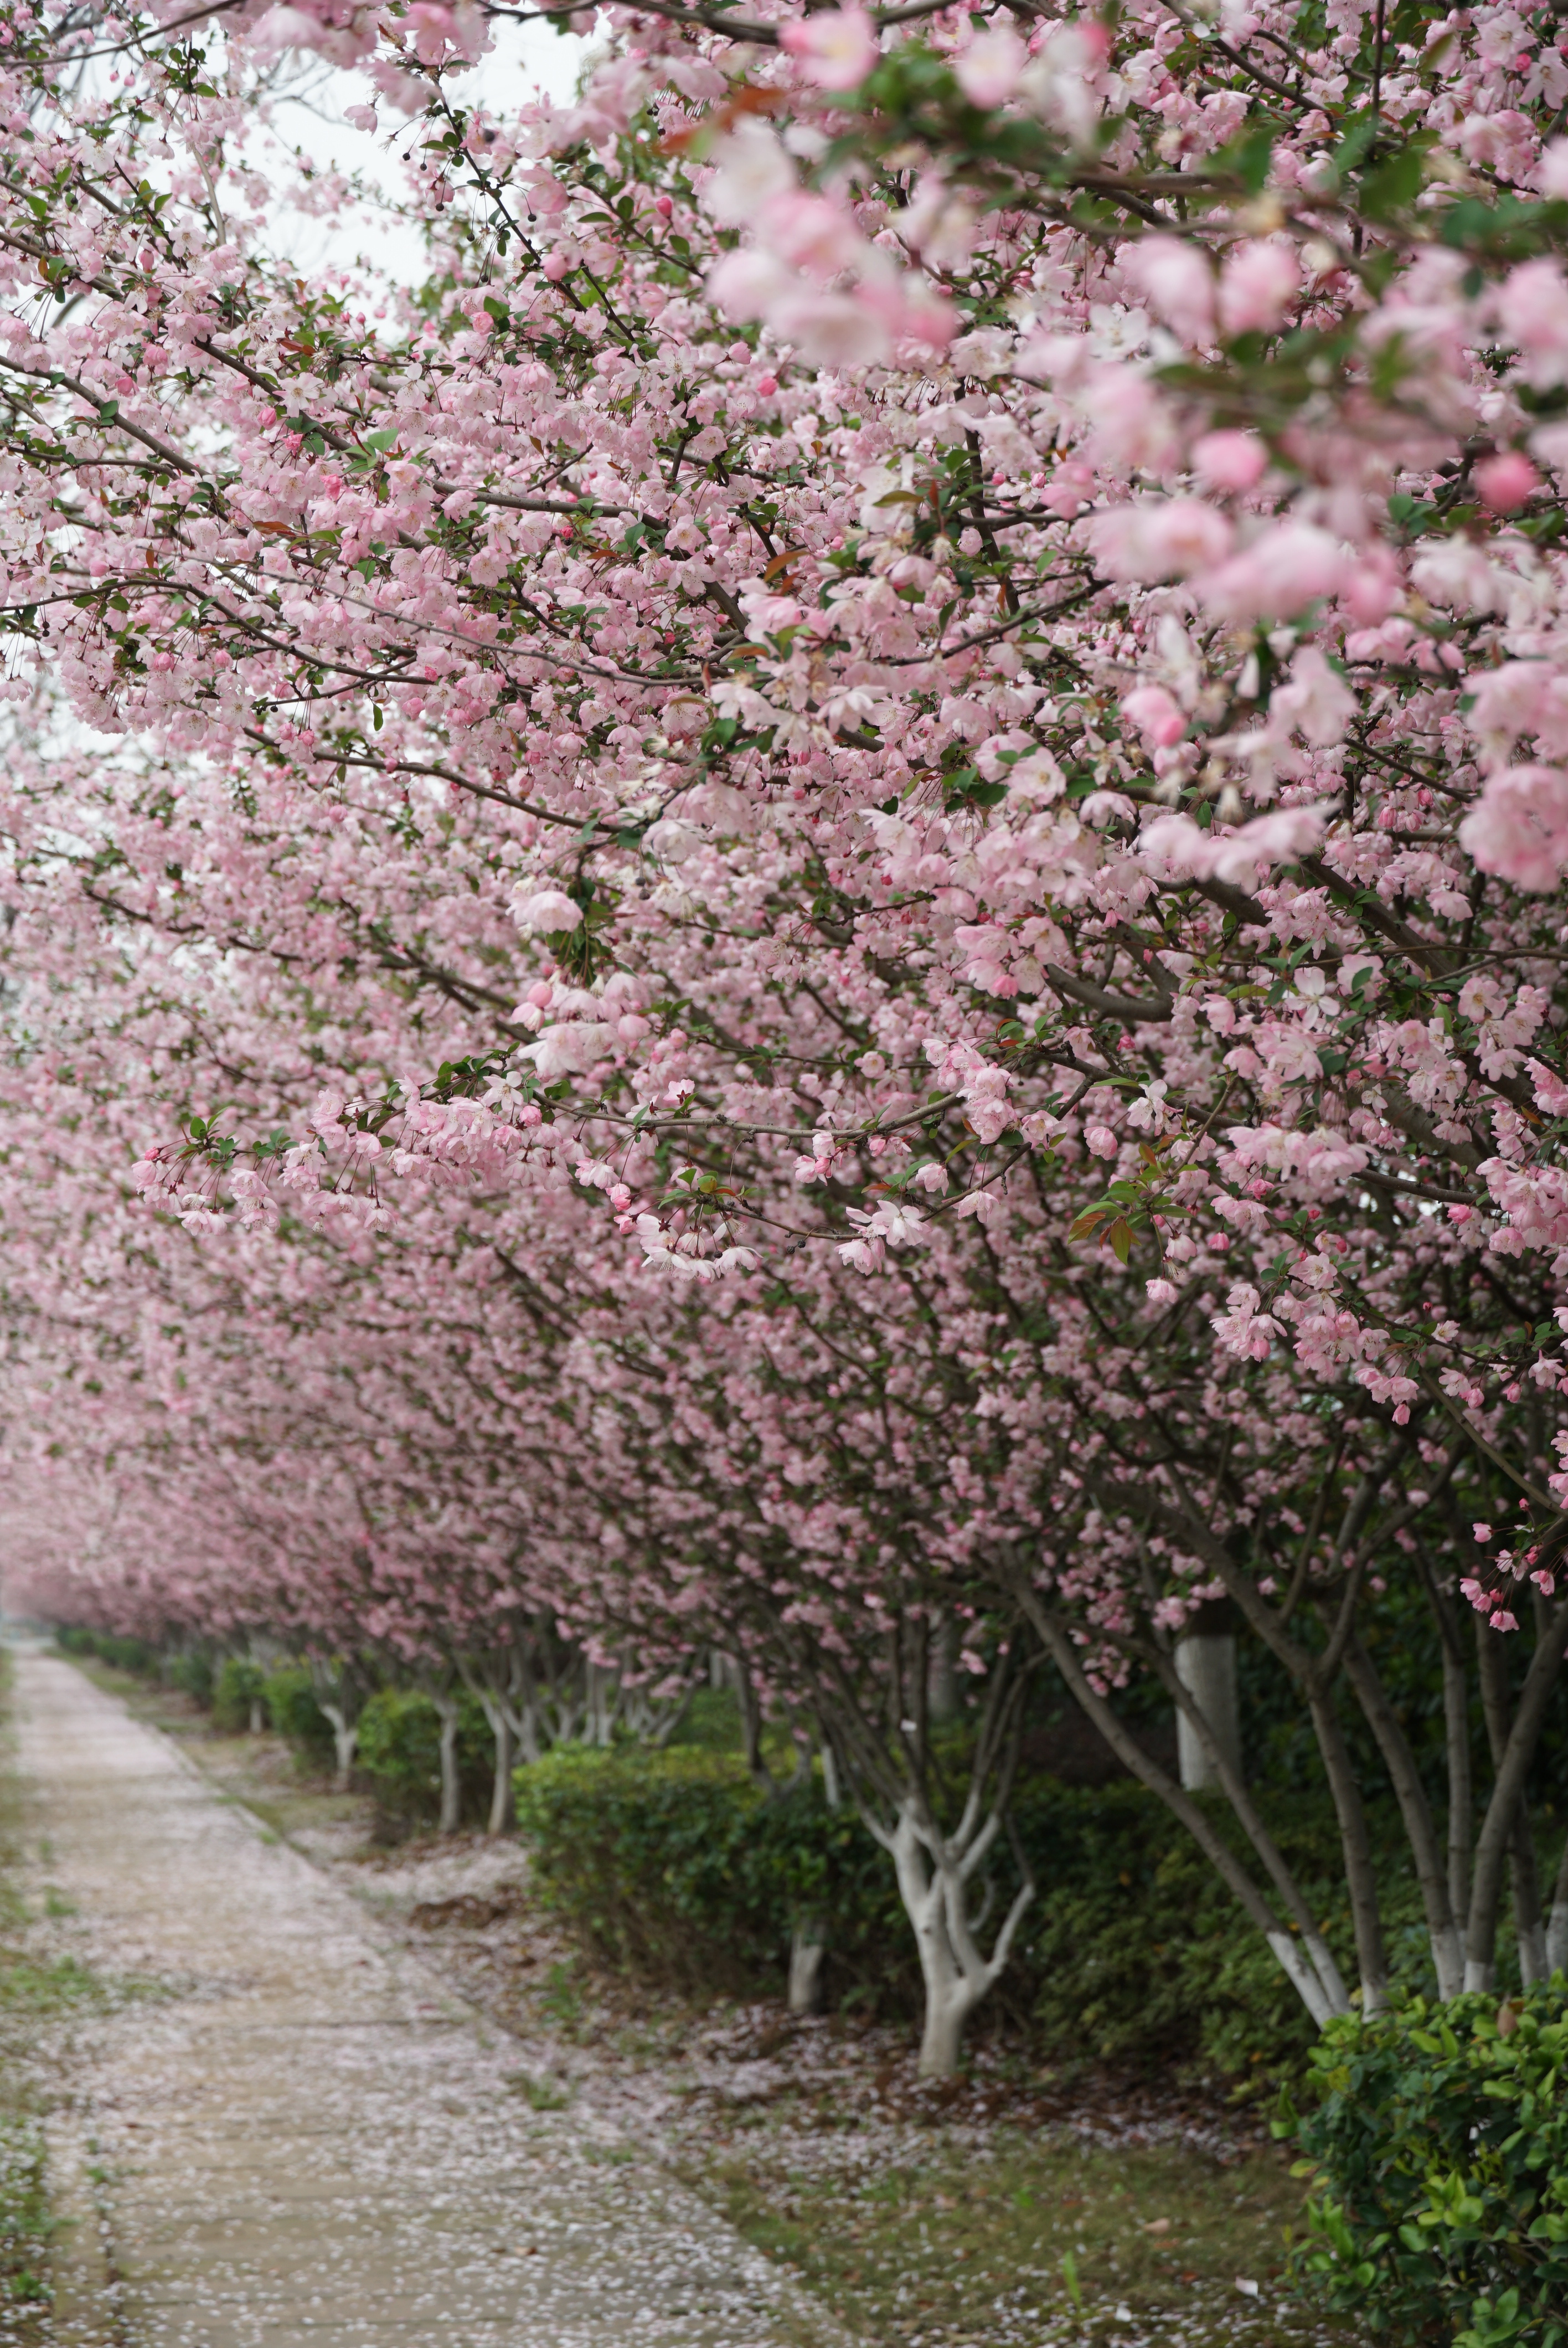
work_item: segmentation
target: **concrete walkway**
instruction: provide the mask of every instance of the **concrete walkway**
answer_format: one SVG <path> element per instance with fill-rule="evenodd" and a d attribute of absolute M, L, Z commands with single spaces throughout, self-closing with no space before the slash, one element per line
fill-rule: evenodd
<path fill-rule="evenodd" d="M 163 1987 L 87 2024 L 54 2138 L 58 2185 L 71 2222 L 56 2327 L 59 2348 L 774 2348 L 822 2339 L 830 2330 L 789 2283 L 692 2197 L 590 2117 L 535 2111 L 505 2084 L 518 2051 L 433 1982 L 406 1952 L 380 1945 L 374 1922 L 355 1900 L 210 1790 L 176 1749 L 57 1658 L 22 1653 L 15 1670 L 18 1756 L 36 1800 L 28 1842 L 47 1841 L 46 1879 L 79 1907 L 83 1953 L 97 1966 Z"/>

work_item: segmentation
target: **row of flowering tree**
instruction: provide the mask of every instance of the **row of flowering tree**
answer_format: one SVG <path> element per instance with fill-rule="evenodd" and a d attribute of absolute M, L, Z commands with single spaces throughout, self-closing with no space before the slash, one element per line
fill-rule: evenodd
<path fill-rule="evenodd" d="M 12 139 L 0 169 L 0 535 L 9 637 L 5 1262 L 12 1348 L 13 1559 L 146 1621 L 391 1654 L 487 1702 L 498 1756 L 579 1725 L 590 1671 L 657 1710 L 716 1648 L 734 1659 L 753 1733 L 770 1711 L 822 1750 L 895 1861 L 927 1981 L 927 2065 L 945 2068 L 1040 1884 L 979 1932 L 1030 1676 L 1043 1659 L 1209 1855 L 1318 2020 L 1351 1995 L 1323 1925 L 1178 1665 L 1182 1635 L 1224 1598 L 1289 1678 L 1336 1807 L 1363 2005 L 1387 1996 L 1388 1961 L 1351 1711 L 1376 1744 L 1419 1884 L 1440 1993 L 1491 1982 L 1506 1888 L 1526 1981 L 1568 1952 L 1537 1879 L 1529 1776 L 1563 1662 L 1568 1071 L 1559 880 L 1568 860 L 1562 472 L 1568 465 L 1568 62 L 1512 9 L 1129 5 L 1117 12 L 620 8 L 578 105 L 501 114 L 458 95 L 500 9 L 14 10 L 0 78 Z M 430 271 L 412 294 L 360 265 L 304 281 L 272 257 L 256 127 L 301 49 L 361 77 L 356 120 L 396 130 Z M 1411 1588 L 1432 1611 L 1450 1725 L 1440 1802 L 1410 1749 L 1368 1628 Z M 1175 1783 L 1124 1726 L 1116 1692 L 1149 1673 L 1188 1716 L 1232 1823 Z M 975 1690 L 967 1785 L 944 1798 L 927 1697 L 938 1652 Z M 1492 1766 L 1473 1770 L 1466 1717 L 1480 1684 Z"/>

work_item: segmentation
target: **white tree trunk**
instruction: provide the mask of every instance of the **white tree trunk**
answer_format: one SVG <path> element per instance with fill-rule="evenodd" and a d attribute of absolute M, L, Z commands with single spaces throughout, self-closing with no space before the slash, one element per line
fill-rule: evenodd
<path fill-rule="evenodd" d="M 504 1835 L 511 1825 L 513 1795 L 511 1777 L 514 1757 L 514 1747 L 511 1729 L 503 1711 L 498 1705 L 489 1723 L 495 1741 L 495 1771 L 490 1814 L 487 1831 L 492 1838 Z"/>
<path fill-rule="evenodd" d="M 935 1836 L 928 1827 L 923 1832 L 910 1801 L 903 1804 L 890 1843 L 902 1900 L 915 1932 L 925 1994 L 925 2015 L 918 2069 L 922 2076 L 945 2077 L 956 2071 L 966 2022 L 999 1976 L 1006 1962 L 1019 1921 L 1032 1896 L 1032 1885 L 1024 1886 L 999 1932 L 989 1960 L 980 1957 L 967 1914 L 967 1878 L 994 1839 L 995 1820 L 979 1832 L 934 1849 Z"/>
<path fill-rule="evenodd" d="M 1548 1976 L 1560 1971 L 1568 1973 L 1568 1844 L 1565 1844 L 1550 1905 L 1545 1941 L 1544 1959 Z"/>
<path fill-rule="evenodd" d="M 1548 1974 L 1559 1972 L 1568 1973 L 1568 1900 L 1555 1900 L 1551 1910 L 1547 1931 L 1545 1956 Z"/>
<path fill-rule="evenodd" d="M 1233 1633 L 1194 1633 L 1180 1641 L 1175 1649 L 1175 1669 L 1183 1685 L 1191 1694 L 1232 1773 L 1239 1779 L 1242 1774 L 1236 1673 L 1236 1642 Z M 1184 1790 L 1201 1790 L 1218 1784 L 1218 1776 L 1184 1712 L 1177 1711 L 1180 1781 Z"/>
<path fill-rule="evenodd" d="M 354 1764 L 357 1752 L 357 1726 L 340 1704 L 318 1699 L 319 1707 L 332 1726 L 335 1758 L 335 1781 L 337 1791 L 349 1791 Z"/>
<path fill-rule="evenodd" d="M 823 1965 L 826 1951 L 819 1924 L 814 1920 L 798 1921 L 793 1931 L 788 1984 L 788 2010 L 793 2013 L 808 2013 L 817 2012 L 821 1999 Z"/>
<path fill-rule="evenodd" d="M 457 1763 L 458 1706 L 452 1695 L 438 1695 L 432 1698 L 440 1717 L 440 1800 L 439 1830 L 443 1835 L 456 1833 L 460 1819 L 460 1788 Z"/>

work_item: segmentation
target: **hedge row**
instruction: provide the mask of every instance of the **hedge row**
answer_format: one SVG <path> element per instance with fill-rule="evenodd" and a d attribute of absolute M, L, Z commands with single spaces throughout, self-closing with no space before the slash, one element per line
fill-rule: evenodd
<path fill-rule="evenodd" d="M 665 1751 L 563 1749 L 516 1773 L 517 1813 L 542 1895 L 604 1962 L 694 1992 L 741 1994 L 778 1988 L 796 1919 L 818 1919 L 826 1938 L 825 1992 L 832 2006 L 905 2018 L 918 2013 L 920 1988 L 914 1945 L 887 1859 L 849 1808 L 829 1809 L 819 1776 L 769 1799 L 733 1755 L 677 1746 Z M 1131 1779 L 1089 1788 L 1034 1776 L 1020 1786 L 1015 1807 L 1020 1841 L 1039 1889 L 1015 1957 L 989 2009 L 990 2024 L 1023 2031 L 1046 2060 L 1162 2064 L 1268 2085 L 1302 2070 L 1313 2029 L 1274 1960 L 1209 1867 L 1155 1798 Z M 1296 1794 L 1263 1806 L 1285 1850 L 1327 1915 L 1329 1937 L 1352 1972 L 1353 1949 L 1339 1882 L 1333 1815 Z M 1390 1865 L 1387 1900 L 1397 1975 L 1415 1992 L 1426 1987 L 1427 1952 L 1415 1891 Z"/>
<path fill-rule="evenodd" d="M 168 1655 L 144 1641 L 67 1626 L 56 1632 L 56 1644 L 67 1653 L 96 1658 L 120 1670 L 177 1688 L 212 1713 L 214 1725 L 228 1734 L 242 1733 L 253 1725 L 258 1709 L 270 1726 L 287 1740 L 307 1769 L 323 1774 L 334 1766 L 333 1725 L 320 1708 L 310 1672 L 302 1665 L 283 1665 L 269 1673 L 244 1658 L 230 1656 L 218 1663 L 198 1650 Z M 439 1714 L 429 1698 L 417 1691 L 391 1688 L 375 1692 L 360 1714 L 355 1783 L 373 1797 L 388 1825 L 413 1829 L 436 1822 L 440 1797 Z M 464 1821 L 479 1824 L 488 1814 L 494 1746 L 480 1705 L 466 1692 L 459 1697 L 458 1762 Z"/>

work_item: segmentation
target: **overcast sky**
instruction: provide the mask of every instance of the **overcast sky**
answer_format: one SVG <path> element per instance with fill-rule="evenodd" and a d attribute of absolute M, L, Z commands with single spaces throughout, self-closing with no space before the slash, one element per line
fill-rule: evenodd
<path fill-rule="evenodd" d="M 320 165 L 361 173 L 367 182 L 396 191 L 402 181 L 398 153 L 409 136 L 403 118 L 383 107 L 381 127 L 374 134 L 354 128 L 342 119 L 344 108 L 364 104 L 372 94 L 358 75 L 303 67 L 299 77 L 300 97 L 283 97 L 273 107 L 273 125 L 278 139 Z M 474 70 L 446 87 L 467 103 L 479 96 L 492 113 L 504 115 L 541 91 L 558 101 L 570 100 L 589 40 L 541 23 L 503 22 L 497 26 L 494 49 Z M 363 211 L 351 220 L 329 223 L 281 201 L 275 216 L 277 248 L 305 274 L 367 253 L 380 269 L 411 283 L 424 274 L 424 247 L 416 234 Z"/>

